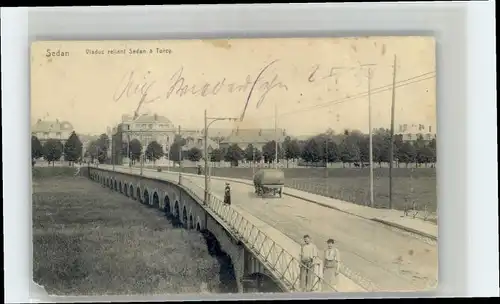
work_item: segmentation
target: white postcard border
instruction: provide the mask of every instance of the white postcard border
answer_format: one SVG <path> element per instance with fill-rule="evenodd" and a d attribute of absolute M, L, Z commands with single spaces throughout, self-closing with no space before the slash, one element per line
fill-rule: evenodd
<path fill-rule="evenodd" d="M 458 296 L 498 296 L 498 208 L 497 167 L 493 160 L 497 159 L 496 126 L 494 15 L 494 4 L 488 3 L 471 2 L 467 3 L 357 4 L 285 4 L 182 6 L 163 7 L 141 6 L 132 7 L 2 8 L 2 127 L 4 226 L 5 296 L 6 302 L 29 302 L 36 297 L 29 292 L 32 286 L 31 199 L 29 100 L 29 45 L 34 40 L 79 40 L 124 39 L 128 40 L 190 38 L 304 37 L 363 35 L 435 35 L 437 44 L 438 140 L 438 154 L 439 248 L 439 289 L 434 293 L 326 294 L 244 294 L 204 296 L 203 299 L 279 299 L 413 297 Z M 82 297 L 39 299 L 46 301 L 114 301 L 201 300 L 199 294 L 156 297 Z"/>

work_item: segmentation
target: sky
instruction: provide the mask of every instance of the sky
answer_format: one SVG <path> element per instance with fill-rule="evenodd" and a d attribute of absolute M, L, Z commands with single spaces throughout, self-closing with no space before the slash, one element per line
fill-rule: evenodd
<path fill-rule="evenodd" d="M 436 112 L 435 43 L 432 37 L 362 37 L 356 38 L 296 38 L 262 39 L 133 41 L 61 41 L 33 42 L 31 49 L 31 119 L 64 120 L 71 122 L 78 133 L 101 133 L 120 122 L 122 114 L 145 113 L 155 113 L 168 117 L 174 125 L 186 128 L 203 129 L 205 109 L 210 117 L 237 117 L 238 121 L 218 121 L 211 125 L 215 128 L 272 128 L 276 125 L 287 130 L 289 134 L 302 135 L 318 133 L 330 128 L 339 132 L 345 129 L 369 130 L 370 103 L 372 127 L 390 127 L 393 74 L 395 76 L 395 124 L 424 124 L 436 128 Z M 393 64 L 396 56 L 396 70 Z"/>

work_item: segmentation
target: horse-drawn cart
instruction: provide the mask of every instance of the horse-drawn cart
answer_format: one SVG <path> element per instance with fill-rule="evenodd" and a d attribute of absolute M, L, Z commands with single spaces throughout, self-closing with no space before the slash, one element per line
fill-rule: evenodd
<path fill-rule="evenodd" d="M 274 169 L 260 169 L 254 176 L 254 181 L 255 193 L 260 196 L 264 196 L 266 194 L 272 194 L 274 195 L 279 194 L 279 197 L 283 197 L 282 196 L 284 185 L 284 173 L 282 170 Z"/>

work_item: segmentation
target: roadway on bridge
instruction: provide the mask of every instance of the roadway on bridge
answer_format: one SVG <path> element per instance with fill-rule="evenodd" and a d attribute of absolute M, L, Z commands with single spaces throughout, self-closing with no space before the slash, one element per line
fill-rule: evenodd
<path fill-rule="evenodd" d="M 301 242 L 303 234 L 309 234 L 320 250 L 325 250 L 327 238 L 334 238 L 340 251 L 343 264 L 358 274 L 374 283 L 380 291 L 409 291 L 427 289 L 434 285 L 437 278 L 437 247 L 410 236 L 399 230 L 345 213 L 286 195 L 281 198 L 265 198 L 257 197 L 252 186 L 234 182 L 231 185 L 233 204 L 272 226 L 295 241 Z M 211 179 L 211 192 L 221 198 L 223 197 L 225 180 Z M 183 179 L 187 179 L 204 188 L 204 176 L 183 175 Z M 178 173 L 160 172 L 155 172 L 155 176 L 163 176 L 174 180 Z M 134 174 L 139 171 L 134 169 Z"/>

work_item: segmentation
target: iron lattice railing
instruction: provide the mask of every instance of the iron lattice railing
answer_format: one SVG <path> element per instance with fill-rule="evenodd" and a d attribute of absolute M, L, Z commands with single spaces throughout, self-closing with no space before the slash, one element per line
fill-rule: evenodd
<path fill-rule="evenodd" d="M 232 207 L 223 203 L 224 202 L 211 192 L 210 201 L 207 207 L 217 215 L 231 230 L 245 245 L 264 265 L 272 274 L 286 286 L 289 291 L 321 291 L 325 286 L 332 291 L 337 291 L 335 287 L 325 282 L 322 278 L 320 273 L 321 265 L 315 267 L 315 269 L 309 269 L 296 258 L 277 243 L 265 233 L 249 221 L 242 215 Z M 204 195 L 204 188 L 200 186 L 188 179 L 182 179 L 181 185 L 192 195 L 203 201 Z M 313 283 L 309 285 L 307 290 L 302 290 L 300 283 L 300 266 L 313 272 Z"/>
<path fill-rule="evenodd" d="M 325 287 L 331 291 L 338 291 L 336 287 L 323 281 L 321 273 L 321 264 L 316 266 L 315 269 L 309 269 L 296 258 L 273 240 L 265 233 L 249 221 L 232 207 L 224 204 L 222 200 L 212 193 L 210 195 L 210 201 L 207 207 L 222 221 L 232 230 L 231 232 L 237 235 L 246 246 L 267 268 L 267 269 L 291 291 L 303 291 L 300 285 L 300 266 L 314 273 L 314 278 L 312 286 L 310 285 L 307 291 L 327 291 L 322 289 Z M 189 194 L 203 202 L 204 196 L 204 188 L 187 178 L 180 178 L 182 173 L 166 172 L 162 172 L 161 178 L 173 183 L 180 184 Z M 340 273 L 357 284 L 365 290 L 373 292 L 380 289 L 373 283 L 342 264 L 340 266 Z M 116 171 L 128 174 L 136 174 L 135 170 L 122 170 L 121 168 Z M 158 172 L 149 172 L 154 175 Z M 151 177 L 160 178 L 158 176 Z"/>

